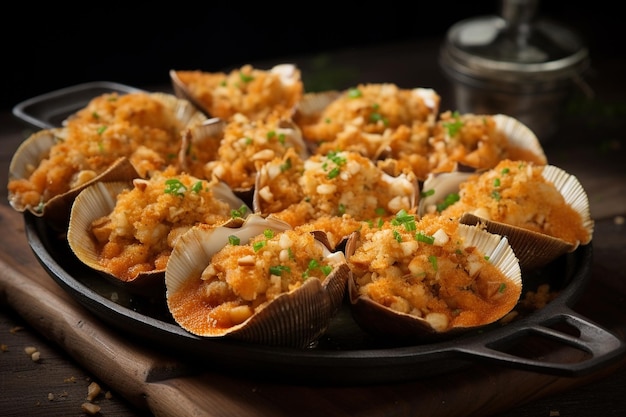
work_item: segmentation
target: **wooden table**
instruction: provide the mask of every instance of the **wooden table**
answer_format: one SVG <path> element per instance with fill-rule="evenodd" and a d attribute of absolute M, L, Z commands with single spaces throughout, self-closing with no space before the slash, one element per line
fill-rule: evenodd
<path fill-rule="evenodd" d="M 34 257 L 25 238 L 23 216 L 10 208 L 5 198 L 0 205 L 0 346 L 0 416 L 82 415 L 81 404 L 86 401 L 88 384 L 95 380 L 111 397 L 100 394 L 94 402 L 101 406 L 101 415 L 132 416 L 226 415 L 285 416 L 302 415 L 355 416 L 472 416 L 626 416 L 626 357 L 621 357 L 599 370 L 580 377 L 561 377 L 478 363 L 455 373 L 406 382 L 373 386 L 313 386 L 265 382 L 203 369 L 189 370 L 178 357 L 135 345 L 80 306 L 49 277 Z M 584 112 L 566 118 L 557 136 L 544 146 L 550 162 L 577 176 L 589 194 L 596 230 L 594 234 L 594 262 L 591 282 L 574 309 L 622 338 L 626 338 L 626 227 L 623 223 L 626 212 L 626 140 L 623 130 L 624 80 L 626 61 L 617 60 L 596 62 L 589 84 L 597 94 L 592 106 Z M 444 108 L 451 106 L 449 86 L 435 64 L 439 40 L 432 39 L 332 52 L 324 56 L 286 58 L 300 66 L 306 81 L 319 87 L 329 80 L 345 87 L 360 82 L 393 82 L 404 87 L 433 87 L 442 94 Z M 30 131 L 6 112 L 0 115 L 0 188 L 6 197 L 7 172 L 12 153 Z M 37 362 L 23 351 L 29 345 L 41 352 Z M 254 63 L 261 68 L 277 62 Z"/>

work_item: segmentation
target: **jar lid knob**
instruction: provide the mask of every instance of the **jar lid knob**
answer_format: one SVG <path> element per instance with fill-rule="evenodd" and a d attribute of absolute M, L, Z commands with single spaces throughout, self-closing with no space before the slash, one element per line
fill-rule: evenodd
<path fill-rule="evenodd" d="M 500 15 L 504 19 L 505 23 L 504 33 L 520 49 L 527 48 L 531 34 L 533 23 L 538 7 L 539 0 L 501 0 Z"/>

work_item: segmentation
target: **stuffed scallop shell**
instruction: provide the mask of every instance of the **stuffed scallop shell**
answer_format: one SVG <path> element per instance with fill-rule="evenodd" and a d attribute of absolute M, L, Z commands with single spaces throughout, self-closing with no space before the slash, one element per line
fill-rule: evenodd
<path fill-rule="evenodd" d="M 353 232 L 361 227 L 362 223 L 375 221 L 392 216 L 400 210 L 415 210 L 419 197 L 419 185 L 415 176 L 410 172 L 393 176 L 388 174 L 368 158 L 356 152 L 330 152 L 325 155 L 315 154 L 304 160 L 290 152 L 265 164 L 258 172 L 253 201 L 253 207 L 256 213 L 267 216 L 271 215 L 293 225 L 326 232 L 333 247 L 337 247 Z"/>
<path fill-rule="evenodd" d="M 63 127 L 36 132 L 24 141 L 15 153 L 11 162 L 8 187 L 10 204 L 18 211 L 28 211 L 49 221 L 52 226 L 62 229 L 66 228 L 72 201 L 80 190 L 97 181 L 112 181 L 125 180 L 147 175 L 150 171 L 162 169 L 170 163 L 170 156 L 177 153 L 181 144 L 181 134 L 186 128 L 202 121 L 206 118 L 194 109 L 191 104 L 168 94 L 137 92 L 122 95 L 112 93 L 94 97 L 87 105 L 64 121 Z"/>
<path fill-rule="evenodd" d="M 305 215 L 288 223 L 299 225 L 323 216 L 349 217 L 362 221 L 389 216 L 403 209 L 410 210 L 418 206 L 419 194 L 419 185 L 416 177 L 410 172 L 394 176 L 390 175 L 368 158 L 357 152 L 347 151 L 332 151 L 325 154 L 315 154 L 303 160 L 292 153 L 273 160 L 261 167 L 257 176 L 254 203 L 255 211 L 266 215 L 289 216 L 289 211 L 304 211 Z M 301 209 L 300 205 L 304 205 L 309 209 Z"/>
<path fill-rule="evenodd" d="M 67 235 L 69 246 L 80 261 L 103 274 L 116 284 L 123 285 L 136 292 L 155 292 L 163 289 L 162 280 L 168 258 L 177 239 L 196 224 L 209 224 L 240 223 L 251 210 L 225 184 L 215 180 L 211 182 L 195 178 L 186 174 L 178 174 L 171 168 L 161 173 L 156 173 L 149 179 L 138 178 L 133 181 L 115 182 L 97 182 L 83 190 L 76 198 L 72 207 Z"/>
<path fill-rule="evenodd" d="M 367 83 L 340 92 L 332 91 L 306 94 L 299 104 L 294 119 L 301 128 L 304 137 L 313 153 L 325 154 L 336 149 L 358 152 L 372 160 L 377 159 L 381 149 L 391 141 L 417 142 L 426 140 L 439 112 L 440 97 L 434 90 L 425 88 L 403 89 L 392 83 Z"/>
<path fill-rule="evenodd" d="M 295 107 L 302 97 L 304 88 L 301 78 L 300 70 L 294 64 L 280 64 L 265 70 L 246 65 L 226 73 L 222 72 L 207 72 L 195 70 L 171 70 L 169 74 L 175 94 L 179 97 L 190 101 L 201 111 L 209 117 L 217 117 L 228 121 L 236 114 L 243 114 L 251 120 L 259 120 L 267 118 L 271 113 L 284 117 L 291 117 Z"/>
<path fill-rule="evenodd" d="M 210 119 L 190 132 L 183 141 L 185 148 L 179 154 L 179 161 L 187 170 L 202 178 L 210 178 L 214 175 L 226 183 L 239 195 L 249 201 L 253 193 L 258 170 L 266 163 L 292 150 L 301 158 L 306 158 L 308 153 L 299 130 L 292 120 L 280 117 L 269 117 L 263 120 L 252 120 L 241 114 L 235 114 L 229 122 L 218 118 Z"/>
<path fill-rule="evenodd" d="M 76 175 L 76 182 L 69 185 L 63 180 L 64 175 L 59 178 L 59 170 L 52 167 L 39 169 L 53 160 L 54 156 L 50 157 L 50 153 L 55 147 L 57 143 L 63 143 L 67 132 L 65 128 L 55 128 L 38 131 L 27 138 L 16 151 L 10 163 L 8 189 L 8 199 L 11 206 L 18 212 L 29 212 L 36 216 L 46 219 L 49 225 L 58 230 L 64 230 L 68 223 L 70 210 L 75 197 L 85 188 L 98 181 L 123 181 L 130 180 L 139 176 L 137 171 L 128 158 L 121 157 L 112 162 L 109 166 L 98 174 L 90 170 Z"/>
<path fill-rule="evenodd" d="M 461 114 L 449 111 L 441 114 L 429 140 L 430 148 L 428 152 L 430 172 L 451 172 L 457 164 L 472 167 L 477 170 L 490 169 L 503 159 L 511 159 L 541 164 L 547 163 L 547 159 L 538 139 L 532 130 L 513 117 L 501 114 L 475 114 L 469 113 Z"/>
<path fill-rule="evenodd" d="M 430 215 L 415 222 L 413 217 L 406 213 L 379 227 L 366 228 L 351 236 L 346 245 L 346 255 L 352 274 L 348 289 L 353 318 L 363 329 L 377 336 L 400 340 L 426 342 L 444 338 L 494 323 L 508 314 L 516 305 L 521 295 L 522 283 L 519 263 L 505 237 L 489 233 L 476 227 L 461 224 L 454 220 Z"/>
<path fill-rule="evenodd" d="M 503 160 L 494 168 L 472 174 L 456 172 L 443 175 L 433 175 L 426 180 L 422 188 L 426 194 L 431 190 L 436 193 L 420 201 L 420 214 L 439 212 L 441 216 L 457 218 L 463 223 L 484 227 L 487 231 L 507 236 L 524 270 L 539 269 L 563 254 L 574 251 L 580 244 L 588 244 L 592 238 L 594 223 L 590 215 L 589 202 L 586 193 L 576 177 L 553 165 L 539 165 L 524 161 Z M 436 205 L 445 199 L 446 195 L 456 195 L 455 201 L 445 204 L 441 210 L 435 209 Z"/>
<path fill-rule="evenodd" d="M 240 227 L 224 227 L 196 226 L 182 236 L 177 243 L 168 262 L 165 276 L 167 305 L 175 321 L 188 332 L 205 337 L 229 337 L 249 342 L 280 346 L 305 347 L 314 342 L 326 329 L 331 319 L 338 311 L 342 303 L 349 271 L 342 252 L 331 252 L 325 244 L 316 238 L 317 234 L 293 228 L 285 222 L 252 214 Z"/>

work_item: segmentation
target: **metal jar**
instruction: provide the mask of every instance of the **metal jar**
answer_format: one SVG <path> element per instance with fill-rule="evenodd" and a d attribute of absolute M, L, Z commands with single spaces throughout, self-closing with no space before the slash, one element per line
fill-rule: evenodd
<path fill-rule="evenodd" d="M 491 114 L 501 113 L 515 117 L 533 130 L 541 142 L 546 142 L 555 135 L 567 101 L 576 88 L 587 88 L 582 77 L 589 66 L 589 52 L 575 32 L 548 21 L 519 18 L 512 20 L 505 15 L 476 17 L 458 22 L 449 29 L 440 52 L 440 65 L 451 82 L 456 109 L 462 113 Z"/>

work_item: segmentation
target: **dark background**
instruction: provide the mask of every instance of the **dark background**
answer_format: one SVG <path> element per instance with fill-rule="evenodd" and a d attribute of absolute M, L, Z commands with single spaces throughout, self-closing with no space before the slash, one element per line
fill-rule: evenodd
<path fill-rule="evenodd" d="M 60 88 L 90 81 L 113 81 L 138 87 L 169 84 L 169 69 L 198 69 L 206 71 L 224 71 L 254 61 L 285 58 L 331 50 L 426 37 L 443 38 L 450 26 L 460 20 L 480 15 L 499 14 L 500 0 L 468 1 L 432 1 L 410 2 L 379 1 L 374 3 L 358 2 L 343 3 L 315 2 L 258 2 L 252 5 L 241 2 L 204 2 L 199 5 L 189 2 L 148 3 L 143 5 L 105 2 L 84 2 L 69 8 L 52 1 L 36 5 L 32 2 L 12 3 L 13 7 L 5 9 L 0 30 L 3 54 L 2 63 L 1 105 L 3 110 L 9 109 L 22 100 Z M 559 22 L 577 31 L 589 46 L 591 58 L 608 56 L 612 59 L 626 59 L 624 27 L 626 21 L 616 8 L 618 4 L 607 0 L 584 1 L 545 0 L 539 4 L 539 15 Z"/>

